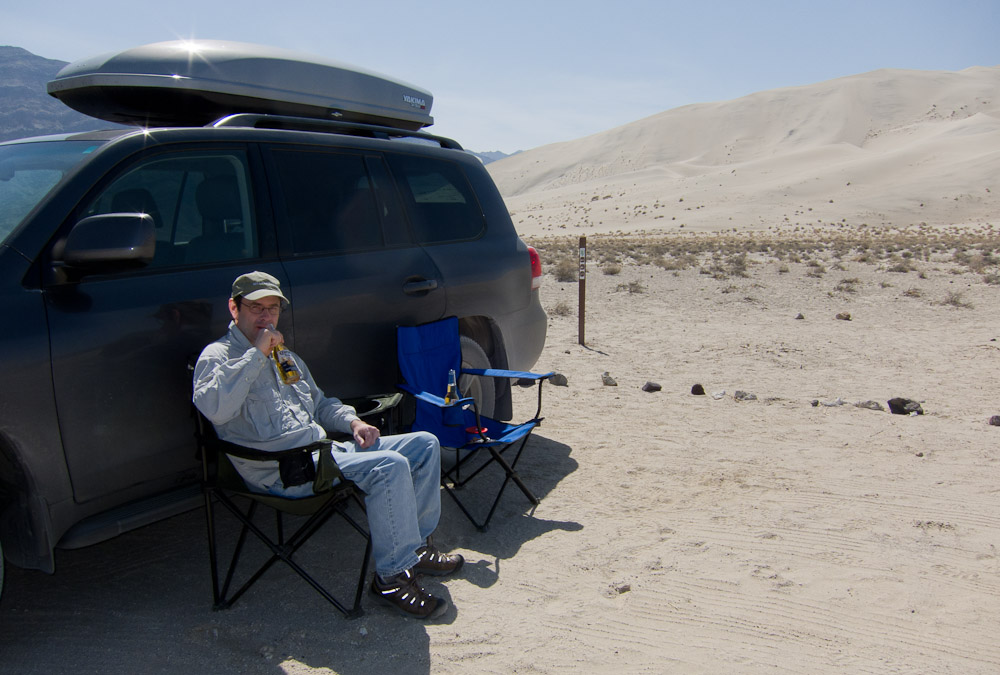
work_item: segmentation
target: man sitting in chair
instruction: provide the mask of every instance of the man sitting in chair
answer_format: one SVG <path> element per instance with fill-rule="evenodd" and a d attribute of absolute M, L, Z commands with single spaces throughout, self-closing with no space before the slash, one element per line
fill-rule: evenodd
<path fill-rule="evenodd" d="M 418 583 L 416 574 L 449 575 L 462 568 L 463 556 L 439 553 L 427 540 L 438 524 L 440 512 L 440 447 L 436 436 L 423 432 L 380 437 L 379 429 L 360 420 L 354 409 L 320 391 L 302 360 L 292 353 L 300 374 L 299 382 L 285 384 L 271 355 L 284 338 L 276 328 L 282 309 L 289 304 L 276 278 L 263 272 L 252 272 L 236 278 L 228 305 L 233 320 L 226 335 L 204 349 L 195 366 L 193 403 L 212 422 L 221 440 L 261 450 L 285 450 L 308 445 L 327 437 L 327 430 L 352 434 L 353 441 L 335 443 L 333 456 L 344 476 L 364 492 L 376 572 L 370 591 L 378 598 L 407 615 L 425 619 L 438 618 L 447 608 L 447 600 L 428 594 Z M 291 486 L 282 483 L 277 461 L 257 461 L 231 457 L 234 465 L 252 491 L 298 498 L 312 493 L 312 482 Z"/>

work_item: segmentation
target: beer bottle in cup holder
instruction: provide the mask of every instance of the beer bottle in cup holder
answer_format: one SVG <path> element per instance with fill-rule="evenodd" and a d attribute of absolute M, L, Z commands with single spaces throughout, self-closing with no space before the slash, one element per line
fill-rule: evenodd
<path fill-rule="evenodd" d="M 446 405 L 454 404 L 459 398 L 455 369 L 449 370 L 447 389 L 444 399 Z"/>

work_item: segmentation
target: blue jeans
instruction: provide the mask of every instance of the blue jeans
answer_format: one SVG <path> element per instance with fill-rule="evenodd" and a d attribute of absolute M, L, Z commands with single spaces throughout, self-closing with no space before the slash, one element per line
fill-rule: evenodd
<path fill-rule="evenodd" d="M 414 566 L 419 561 L 416 551 L 436 528 L 440 515 L 440 446 L 436 437 L 426 431 L 381 437 L 370 449 L 361 450 L 352 442 L 341 443 L 345 451 L 334 451 L 333 456 L 345 477 L 356 484 L 365 494 L 367 518 L 372 541 L 376 573 L 384 578 L 400 573 Z"/>

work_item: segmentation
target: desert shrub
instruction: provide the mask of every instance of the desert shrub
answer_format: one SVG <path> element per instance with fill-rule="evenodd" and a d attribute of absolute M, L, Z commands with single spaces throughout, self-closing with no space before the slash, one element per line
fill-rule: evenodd
<path fill-rule="evenodd" d="M 860 279 L 856 278 L 847 278 L 839 280 L 835 287 L 836 291 L 844 293 L 857 293 L 858 289 L 857 286 L 861 284 Z"/>
<path fill-rule="evenodd" d="M 616 292 L 625 291 L 631 294 L 635 294 L 644 293 L 646 289 L 639 281 L 634 281 L 620 284 L 616 287 Z"/>
<path fill-rule="evenodd" d="M 806 275 L 807 277 L 816 278 L 821 278 L 827 271 L 823 264 L 816 260 L 812 260 L 807 263 L 808 268 Z"/>
<path fill-rule="evenodd" d="M 677 271 L 689 269 L 696 264 L 696 260 L 693 255 L 688 254 L 677 257 L 667 257 L 662 255 L 655 260 L 654 264 L 663 269 L 669 271 Z"/>
<path fill-rule="evenodd" d="M 557 316 L 568 316 L 572 314 L 572 309 L 566 301 L 560 301 L 552 308 L 550 313 Z"/>
<path fill-rule="evenodd" d="M 922 296 L 922 291 L 918 288 L 912 287 L 902 292 L 903 297 L 918 298 Z"/>
<path fill-rule="evenodd" d="M 563 258 L 556 265 L 553 274 L 557 282 L 569 282 L 576 281 L 578 277 L 579 264 L 576 260 Z"/>
<path fill-rule="evenodd" d="M 615 276 L 621 273 L 622 269 L 621 265 L 617 263 L 610 263 L 603 265 L 601 269 L 603 274 L 607 276 Z"/>
<path fill-rule="evenodd" d="M 959 308 L 970 309 L 974 308 L 973 304 L 964 300 L 962 292 L 956 291 L 948 291 L 945 296 L 945 298 L 938 304 Z"/>
<path fill-rule="evenodd" d="M 731 276 L 746 277 L 748 276 L 748 267 L 747 254 L 744 252 L 740 252 L 729 257 L 726 263 L 727 270 Z"/>
<path fill-rule="evenodd" d="M 985 269 L 996 265 L 997 261 L 996 257 L 989 253 L 975 252 L 969 256 L 966 264 L 971 271 L 978 273 L 983 273 Z"/>
<path fill-rule="evenodd" d="M 894 255 L 890 258 L 889 262 L 888 271 L 895 273 L 907 273 L 915 269 L 915 266 L 909 261 Z"/>

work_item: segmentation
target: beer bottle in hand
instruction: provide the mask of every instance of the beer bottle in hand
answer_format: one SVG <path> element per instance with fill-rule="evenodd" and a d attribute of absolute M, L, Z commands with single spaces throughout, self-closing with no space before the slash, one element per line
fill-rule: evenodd
<path fill-rule="evenodd" d="M 281 378 L 284 383 L 289 385 L 299 381 L 300 377 L 299 369 L 291 353 L 283 343 L 280 343 L 272 349 L 272 355 L 277 365 L 278 371 Z M 274 330 L 273 324 L 270 328 Z"/>

